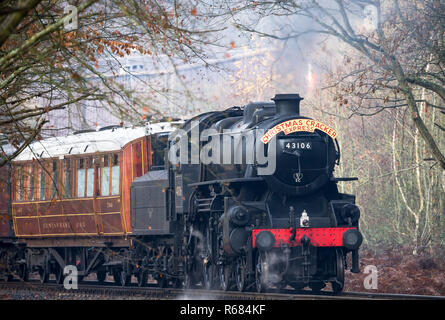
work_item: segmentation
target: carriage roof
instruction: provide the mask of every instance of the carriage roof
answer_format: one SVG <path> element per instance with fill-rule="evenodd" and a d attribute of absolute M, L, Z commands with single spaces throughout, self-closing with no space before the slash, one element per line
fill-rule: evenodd
<path fill-rule="evenodd" d="M 175 126 L 181 122 L 161 122 L 159 123 L 152 123 L 142 127 L 117 127 L 106 130 L 87 132 L 58 137 L 54 137 L 34 142 L 24 149 L 13 161 L 29 161 L 35 159 L 53 158 L 65 156 L 87 154 L 101 152 L 120 151 L 127 143 L 147 135 L 164 132 L 167 133 L 175 130 Z"/>

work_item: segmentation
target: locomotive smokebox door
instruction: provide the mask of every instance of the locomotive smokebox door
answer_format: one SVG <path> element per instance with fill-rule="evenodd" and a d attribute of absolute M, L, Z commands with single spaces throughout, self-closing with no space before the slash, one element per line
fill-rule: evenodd
<path fill-rule="evenodd" d="M 168 186 L 168 174 L 167 170 L 157 170 L 149 172 L 143 176 L 137 178 L 133 181 L 131 189 L 132 205 L 132 222 L 133 234 L 138 235 L 148 235 L 173 234 L 171 223 L 167 218 L 167 205 L 166 201 Z"/>

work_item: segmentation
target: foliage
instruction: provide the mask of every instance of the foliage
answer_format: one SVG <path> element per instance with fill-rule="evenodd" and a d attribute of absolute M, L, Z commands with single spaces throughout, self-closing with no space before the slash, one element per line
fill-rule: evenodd
<path fill-rule="evenodd" d="M 76 104 L 84 104 L 92 100 L 113 112 L 127 118 L 134 123 L 143 120 L 147 117 L 144 111 L 149 110 L 151 115 L 162 115 L 152 100 L 145 101 L 132 97 L 131 92 L 114 81 L 119 67 L 116 57 L 123 57 L 137 51 L 156 60 L 166 57 L 170 64 L 174 66 L 179 61 L 191 61 L 204 58 L 203 47 L 215 40 L 208 37 L 214 30 L 213 19 L 201 19 L 194 5 L 186 1 L 172 3 L 154 0 L 143 1 L 133 0 L 127 1 L 99 0 L 72 1 L 70 7 L 65 1 L 41 0 L 8 0 L 0 3 L 0 13 L 3 22 L 0 27 L 0 131 L 6 140 L 16 148 L 17 152 L 7 157 L 4 153 L 0 160 L 0 165 L 4 164 L 15 156 L 35 138 L 39 139 L 41 129 L 47 121 L 45 115 L 54 110 L 63 109 Z M 90 81 L 92 78 L 99 79 L 99 83 Z M 106 61 L 106 65 L 100 65 L 100 61 Z"/>

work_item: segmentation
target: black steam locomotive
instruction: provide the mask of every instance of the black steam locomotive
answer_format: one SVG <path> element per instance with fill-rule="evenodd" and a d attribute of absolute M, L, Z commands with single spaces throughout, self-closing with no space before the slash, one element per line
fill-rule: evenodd
<path fill-rule="evenodd" d="M 333 172 L 341 157 L 335 130 L 320 122 L 300 115 L 299 106 L 302 99 L 298 94 L 277 94 L 271 103 L 251 103 L 243 107 L 235 107 L 222 111 L 201 114 L 185 122 L 179 131 L 170 135 L 168 143 L 164 138 L 166 163 L 165 167 L 154 170 L 134 180 L 132 187 L 132 220 L 133 234 L 144 247 L 135 245 L 139 268 L 165 275 L 164 279 L 178 279 L 188 287 L 201 285 L 208 289 L 212 288 L 265 291 L 268 287 L 283 288 L 289 285 L 296 289 L 307 287 L 319 292 L 329 281 L 335 293 L 343 289 L 347 253 L 352 252 L 352 272 L 360 273 L 358 251 L 363 238 L 358 229 L 360 210 L 355 204 L 355 195 L 338 193 L 337 182 L 355 180 L 357 178 L 335 178 Z M 149 258 L 146 247 L 163 248 L 150 256 L 162 255 L 162 262 Z"/>

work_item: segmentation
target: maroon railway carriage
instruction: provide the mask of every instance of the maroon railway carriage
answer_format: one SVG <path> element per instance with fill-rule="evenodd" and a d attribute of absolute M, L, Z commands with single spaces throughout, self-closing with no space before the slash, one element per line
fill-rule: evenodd
<path fill-rule="evenodd" d="M 79 132 L 69 136 L 51 138 L 33 143 L 14 160 L 12 166 L 11 214 L 15 239 L 20 245 L 13 250 L 2 246 L 2 254 L 14 263 L 6 275 L 9 280 L 14 273 L 25 279 L 31 271 L 39 271 L 42 283 L 47 281 L 50 274 L 55 274 L 59 283 L 63 278 L 63 267 L 68 264 L 77 265 L 80 277 L 96 271 L 100 280 L 104 279 L 107 271 L 114 271 L 103 266 L 108 262 L 111 266 L 116 261 L 103 261 L 105 247 L 111 255 L 124 251 L 132 245 L 132 228 L 131 224 L 130 191 L 132 181 L 157 166 L 163 165 L 166 142 L 168 135 L 174 128 L 174 123 L 156 123 L 145 127 L 127 128 L 115 126 L 91 132 Z M 8 227 L 9 214 L 7 210 L 9 203 L 9 193 L 2 191 L 0 201 L 0 237 L 11 238 L 11 231 Z M 2 184 L 0 188 L 4 191 L 8 186 L 7 170 L 3 169 L 0 173 Z M 120 274 L 115 272 L 115 277 L 120 279 Z"/>

